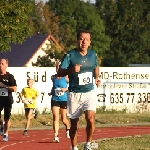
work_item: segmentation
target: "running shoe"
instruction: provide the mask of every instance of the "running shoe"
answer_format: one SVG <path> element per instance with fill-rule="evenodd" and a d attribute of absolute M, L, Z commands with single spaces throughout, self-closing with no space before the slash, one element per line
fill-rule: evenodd
<path fill-rule="evenodd" d="M 59 143 L 59 137 L 57 135 L 53 140 L 54 143 Z"/>
<path fill-rule="evenodd" d="M 3 141 L 7 142 L 8 140 L 8 135 L 5 135 L 4 133 L 3 137 Z"/>
<path fill-rule="evenodd" d="M 36 119 L 38 115 L 38 111 L 36 110 L 35 109 L 34 115 L 34 119 Z"/>
<path fill-rule="evenodd" d="M 84 150 L 92 150 L 91 147 L 91 145 L 89 145 L 85 144 L 84 146 Z"/>
<path fill-rule="evenodd" d="M 69 147 L 72 149 L 70 150 L 78 150 L 77 146 L 76 148 Z"/>
<path fill-rule="evenodd" d="M 68 129 L 66 132 L 66 137 L 69 138 L 70 138 L 69 131 Z"/>
<path fill-rule="evenodd" d="M 26 130 L 24 130 L 23 135 L 26 136 L 28 135 L 28 131 Z"/>

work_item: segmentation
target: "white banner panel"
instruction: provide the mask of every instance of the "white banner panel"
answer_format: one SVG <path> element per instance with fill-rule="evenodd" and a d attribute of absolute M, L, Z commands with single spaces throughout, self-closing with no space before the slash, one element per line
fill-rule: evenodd
<path fill-rule="evenodd" d="M 112 108 L 121 109 L 130 107 L 134 106 L 140 102 L 146 103 L 150 103 L 150 74 L 149 67 L 101 67 L 100 70 L 100 74 L 101 84 L 99 89 L 95 88 L 95 92 L 98 96 L 98 102 L 97 106 L 105 106 L 108 108 Z M 51 97 L 47 96 L 50 91 L 52 87 L 51 75 L 56 74 L 55 67 L 9 67 L 8 70 L 11 74 L 13 74 L 17 82 L 17 93 L 13 93 L 14 100 L 13 109 L 13 113 L 23 113 L 23 103 L 21 102 L 19 98 L 19 94 L 24 87 L 27 86 L 27 78 L 33 78 L 35 81 L 34 86 L 39 92 L 39 96 L 37 99 L 37 107 L 41 113 L 46 108 L 50 110 L 51 101 Z"/>
<path fill-rule="evenodd" d="M 15 93 L 13 93 L 14 101 L 12 113 L 24 113 L 23 104 L 20 100 L 19 95 L 19 94 L 23 88 L 27 86 L 27 80 L 29 77 L 34 79 L 35 80 L 34 87 L 35 88 L 37 89 L 39 93 L 39 97 L 37 99 L 37 107 L 41 114 L 42 112 L 42 111 L 47 109 L 49 111 L 51 108 L 51 97 L 47 94 L 51 91 L 52 85 L 51 76 L 55 74 L 56 72 L 55 67 L 39 67 L 41 68 L 35 67 L 10 67 L 6 70 L 8 71 L 12 74 L 13 74 L 16 80 L 17 84 L 17 92 Z"/>
<path fill-rule="evenodd" d="M 98 106 L 106 106 L 107 108 L 122 109 L 127 109 L 132 107 L 132 109 L 136 109 L 140 102 L 148 105 L 149 102 L 150 104 L 150 72 L 148 67 L 103 67 L 105 68 L 100 68 L 101 81 L 101 85 L 99 89 L 97 89 L 98 97 Z"/>

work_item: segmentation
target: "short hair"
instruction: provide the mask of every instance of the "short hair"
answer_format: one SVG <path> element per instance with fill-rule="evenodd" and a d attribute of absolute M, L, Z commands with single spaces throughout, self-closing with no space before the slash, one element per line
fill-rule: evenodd
<path fill-rule="evenodd" d="M 4 59 L 8 65 L 8 59 L 2 58 L 1 57 L 0 61 Z"/>
<path fill-rule="evenodd" d="M 92 35 L 90 31 L 84 30 L 79 30 L 77 33 L 77 40 L 79 40 L 81 34 L 84 33 L 89 33 L 90 35 L 90 40 L 92 37 Z"/>
<path fill-rule="evenodd" d="M 31 80 L 34 82 L 34 79 L 30 78 L 29 79 L 28 77 L 27 82 Z"/>

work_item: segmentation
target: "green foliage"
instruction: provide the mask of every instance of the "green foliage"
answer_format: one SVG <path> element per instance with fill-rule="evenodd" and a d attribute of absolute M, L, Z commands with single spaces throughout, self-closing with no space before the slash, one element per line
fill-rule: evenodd
<path fill-rule="evenodd" d="M 132 135 L 133 130 L 136 131 L 141 130 L 143 130 L 138 128 L 140 127 L 136 127 L 139 129 L 136 130 L 133 126 L 133 129 L 131 127 L 127 133 L 131 136 L 121 137 L 122 136 L 111 138 L 101 138 L 100 136 L 100 140 L 96 140 L 97 145 L 98 143 L 98 148 L 94 150 L 148 150 L 150 146 L 149 140 L 150 136 L 150 135 Z M 78 145 L 79 150 L 80 149 L 83 149 L 84 145 L 84 143 L 82 143 Z M 106 132 L 104 133 L 105 135 L 107 131 L 102 131 L 100 132 Z M 116 133 L 114 132 L 116 131 L 112 131 L 113 132 L 112 134 Z M 123 130 L 123 132 L 127 132 L 125 131 Z"/>
<path fill-rule="evenodd" d="M 43 16 L 46 28 L 48 33 L 52 34 L 57 40 L 58 38 L 59 29 L 58 26 L 58 20 L 59 20 L 58 16 L 55 15 L 54 12 L 53 12 L 49 10 L 50 6 L 46 4 L 45 4 L 43 8 Z"/>
<path fill-rule="evenodd" d="M 60 32 L 58 34 L 58 40 L 61 45 L 63 45 L 65 51 L 69 50 L 75 47 L 76 47 L 76 32 L 80 29 L 84 29 L 88 30 L 93 33 L 92 34 L 92 41 L 91 48 L 95 50 L 98 54 L 98 57 L 104 56 L 107 49 L 109 49 L 110 40 L 108 36 L 105 35 L 105 27 L 103 22 L 97 10 L 94 5 L 88 2 L 86 3 L 82 1 L 78 0 L 49 0 L 46 5 L 49 5 L 49 10 L 53 13 L 56 18 L 56 15 L 59 19 L 57 24 Z"/>
<path fill-rule="evenodd" d="M 106 109 L 106 106 L 102 106 L 96 109 L 96 111 L 97 114 L 125 114 L 126 113 L 126 109 L 120 110 L 122 111 L 118 110 L 118 111 L 114 109 L 109 109 L 111 110 Z"/>
<path fill-rule="evenodd" d="M 33 2 L 33 6 L 32 11 L 30 15 L 30 23 L 32 27 L 32 35 L 36 35 L 40 33 L 41 34 L 49 33 L 48 32 L 48 28 L 46 26 L 44 18 L 44 6 L 42 1 L 41 1 L 37 3 Z"/>
<path fill-rule="evenodd" d="M 46 50 L 45 51 L 45 55 L 43 56 L 38 56 L 38 58 L 36 63 L 32 63 L 32 66 L 45 67 L 54 67 L 56 63 L 56 61 L 60 61 L 61 60 L 63 56 L 63 52 L 59 50 L 55 44 L 53 43 L 51 43 L 51 48 Z"/>
<path fill-rule="evenodd" d="M 52 113 L 50 108 L 45 107 L 42 112 L 41 114 L 43 115 L 50 114 Z"/>
<path fill-rule="evenodd" d="M 107 51 L 107 55 L 104 60 L 103 63 L 104 66 L 128 66 L 128 64 L 133 63 L 149 63 L 150 61 L 150 52 L 149 48 L 150 44 L 149 38 L 150 40 L 150 23 L 149 25 L 150 19 L 150 5 L 147 0 L 117 0 L 116 2 L 113 0 L 97 0 L 96 5 L 98 9 L 102 19 L 104 20 L 106 28 L 106 33 L 111 37 L 110 51 Z"/>
<path fill-rule="evenodd" d="M 0 11 L 0 52 L 4 52 L 10 50 L 10 43 L 23 43 L 27 37 L 41 33 L 42 34 L 47 33 L 51 34 L 58 40 L 59 44 L 63 47 L 64 51 L 67 51 L 75 47 L 76 47 L 76 32 L 80 29 L 84 29 L 89 30 L 92 34 L 92 38 L 91 49 L 95 50 L 98 55 L 99 63 L 103 66 L 127 66 L 131 63 L 139 63 L 143 64 L 146 63 L 150 63 L 150 3 L 146 0 L 96 0 L 96 4 L 91 4 L 90 1 L 85 2 L 80 0 L 50 0 L 44 5 L 42 1 L 35 4 L 35 0 L 1 0 Z M 58 59 L 60 60 L 63 54 L 56 50 L 51 52 L 51 49 L 46 51 L 46 55 L 43 57 L 39 57 L 37 63 L 32 65 L 41 66 L 54 66 L 55 64 L 50 58 Z"/>
<path fill-rule="evenodd" d="M 32 31 L 31 32 L 31 27 L 29 23 L 29 17 L 32 10 L 33 4 L 31 1 L 19 0 L 1 0 L 0 9 L 0 52 L 4 52 L 10 50 L 10 44 L 13 43 L 22 43 L 25 39 L 26 38 L 30 36 Z"/>

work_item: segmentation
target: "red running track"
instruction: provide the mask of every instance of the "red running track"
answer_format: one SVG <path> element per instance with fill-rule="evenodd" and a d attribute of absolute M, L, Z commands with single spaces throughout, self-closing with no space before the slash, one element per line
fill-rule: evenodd
<path fill-rule="evenodd" d="M 52 142 L 53 138 L 54 135 L 53 130 L 49 130 L 45 129 L 47 130 L 33 130 L 29 131 L 29 135 L 28 136 L 24 136 L 22 135 L 23 131 L 10 131 L 9 134 L 9 141 L 7 142 L 3 142 L 1 136 L 0 146 L 0 150 L 70 150 L 70 139 L 67 139 L 66 136 L 64 128 L 63 130 L 62 128 L 59 132 L 60 143 L 54 143 Z M 118 137 L 123 137 L 128 136 L 139 135 L 150 134 L 150 127 L 148 126 L 131 126 L 129 127 L 106 127 L 96 128 L 93 138 L 93 140 L 109 138 Z M 85 129 L 79 129 L 78 134 L 78 142 L 85 142 Z"/>

